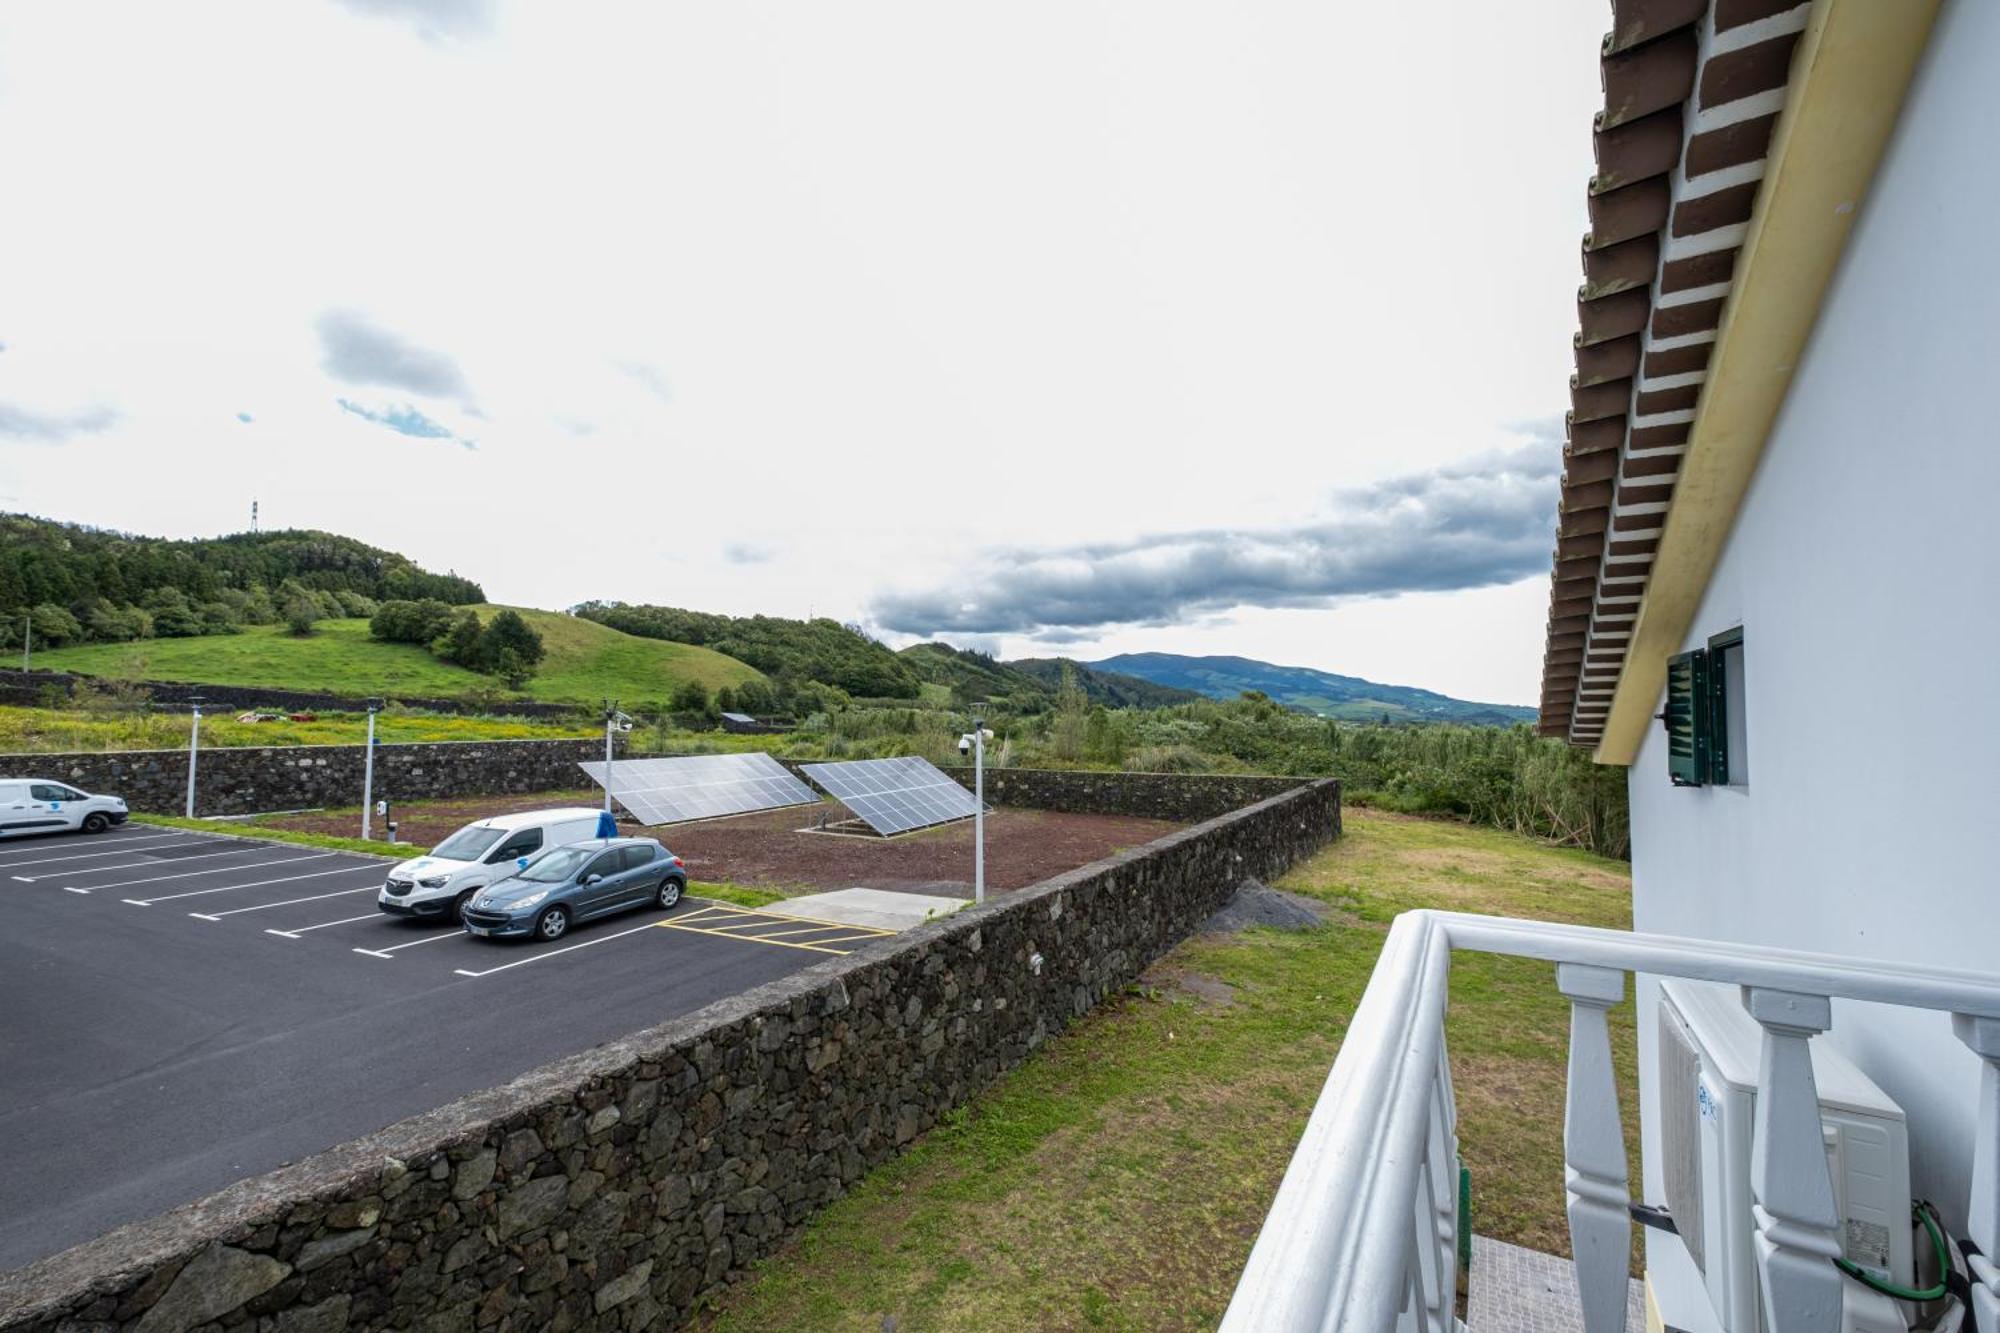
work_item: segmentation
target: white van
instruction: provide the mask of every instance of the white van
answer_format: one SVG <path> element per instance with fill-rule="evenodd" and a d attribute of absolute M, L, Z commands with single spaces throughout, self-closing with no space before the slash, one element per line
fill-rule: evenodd
<path fill-rule="evenodd" d="M 0 778 L 0 837 L 78 830 L 89 833 L 100 833 L 127 820 L 129 811 L 123 798 L 85 793 L 58 781 L 32 778 Z"/>
<path fill-rule="evenodd" d="M 379 909 L 392 915 L 456 921 L 467 900 L 488 883 L 510 875 L 544 850 L 591 838 L 616 835 L 615 823 L 607 811 L 577 807 L 496 816 L 464 826 L 425 855 L 395 865 L 378 895 Z"/>

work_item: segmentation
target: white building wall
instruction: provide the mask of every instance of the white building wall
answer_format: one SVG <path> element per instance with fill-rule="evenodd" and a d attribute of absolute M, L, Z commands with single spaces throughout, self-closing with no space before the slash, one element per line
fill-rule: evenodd
<path fill-rule="evenodd" d="M 1630 772 L 1637 929 L 2000 972 L 2000 331 L 2000 4 L 1948 0 L 1783 410 L 1685 646 L 1740 624 L 1744 630 L 1747 740 L 1752 776 L 1746 788 L 1675 789 L 1668 781 L 1664 736 L 1654 727 Z M 1911 1122 L 1914 1188 L 1963 1225 L 1978 1067 L 1940 1016 L 1837 1004 L 1832 1039 L 1904 1107 Z M 1651 1234 L 1648 1265 L 1667 1320 L 1698 1333 L 1715 1326 L 1679 1242 Z M 1662 1202 L 1656 1119 L 1648 1111 L 1646 1199 Z M 1650 986 L 1640 985 L 1642 1068 L 1650 1068 L 1655 1017 Z"/>

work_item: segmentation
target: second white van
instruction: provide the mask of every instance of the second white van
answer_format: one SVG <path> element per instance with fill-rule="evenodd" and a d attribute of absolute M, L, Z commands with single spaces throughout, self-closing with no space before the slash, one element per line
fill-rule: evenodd
<path fill-rule="evenodd" d="M 616 825 L 609 813 L 601 810 L 575 807 L 502 815 L 468 824 L 422 856 L 397 864 L 378 894 L 379 909 L 391 915 L 457 922 L 465 905 L 479 888 L 516 872 L 544 850 L 591 838 L 616 836 Z"/>

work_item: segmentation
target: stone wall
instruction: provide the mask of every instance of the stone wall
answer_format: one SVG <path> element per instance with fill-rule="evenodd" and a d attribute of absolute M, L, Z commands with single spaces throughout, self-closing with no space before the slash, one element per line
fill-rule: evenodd
<path fill-rule="evenodd" d="M 143 692 L 154 705 L 184 709 L 191 698 L 200 697 L 215 711 L 256 708 L 364 712 L 367 699 L 330 693 L 258 687 L 158 681 L 116 682 L 122 688 L 128 685 Z M 546 719 L 601 715 L 592 705 L 501 699 L 484 701 L 399 694 L 390 700 L 397 705 L 431 712 L 475 716 L 507 716 Z M 31 706 L 68 698 L 79 684 L 95 682 L 98 678 L 73 673 L 0 669 L 0 702 Z"/>
<path fill-rule="evenodd" d="M 38 1263 L 0 1285 L 0 1333 L 77 1331 L 171 1333 L 221 1325 L 266 1333 L 376 1329 L 497 1330 L 670 1328 L 864 1175 L 1128 982 L 1220 906 L 1243 875 L 1271 877 L 1336 834 L 1339 785 L 1316 782 L 831 960 L 681 1019 L 604 1046 Z"/>
<path fill-rule="evenodd" d="M 985 796 L 990 804 L 1079 813 L 1138 816 L 1182 822 L 1207 820 L 1309 782 L 1311 778 L 1253 775 L 1204 775 L 991 768 L 985 773 Z M 975 784 L 970 767 L 956 766 L 945 770 L 969 789 Z"/>
<path fill-rule="evenodd" d="M 582 787 L 589 781 L 576 764 L 604 756 L 601 739 L 377 744 L 374 793 L 397 802 L 443 797 L 526 793 Z M 202 748 L 197 763 L 196 814 L 208 816 L 356 805 L 361 801 L 366 746 L 360 745 Z M 0 773 L 59 779 L 87 791 L 122 796 L 135 812 L 179 814 L 185 810 L 188 755 L 184 749 L 82 753 L 0 755 Z"/>

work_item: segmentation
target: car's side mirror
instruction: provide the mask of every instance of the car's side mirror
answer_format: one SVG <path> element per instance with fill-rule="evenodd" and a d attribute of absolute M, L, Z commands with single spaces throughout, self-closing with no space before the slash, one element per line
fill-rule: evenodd
<path fill-rule="evenodd" d="M 584 876 L 580 883 L 581 887 L 589 887 L 601 883 L 603 876 L 599 874 L 594 873 Z"/>

